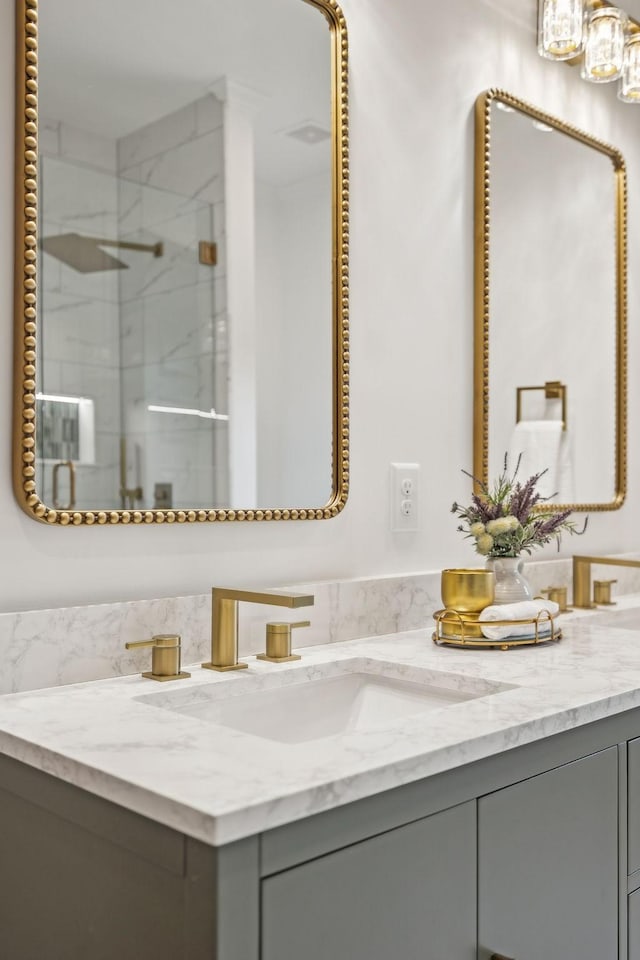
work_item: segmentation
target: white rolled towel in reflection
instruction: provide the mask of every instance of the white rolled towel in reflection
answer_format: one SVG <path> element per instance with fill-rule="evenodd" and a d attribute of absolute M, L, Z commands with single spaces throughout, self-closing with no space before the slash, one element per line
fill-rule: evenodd
<path fill-rule="evenodd" d="M 546 470 L 537 485 L 537 491 L 544 497 L 553 497 L 559 503 L 573 503 L 573 472 L 570 440 L 561 420 L 530 420 L 516 423 L 509 444 L 508 461 L 513 470 L 520 457 L 520 467 L 518 477 L 522 482 L 532 475 Z"/>
<path fill-rule="evenodd" d="M 506 604 L 496 604 L 486 607 L 481 613 L 479 619 L 480 623 L 505 620 L 516 621 L 529 621 L 534 620 L 540 615 L 538 630 L 538 636 L 545 636 L 550 634 L 551 626 L 544 611 L 554 616 L 558 614 L 560 608 L 558 604 L 550 600 L 540 599 L 535 599 L 516 603 Z M 481 626 L 482 632 L 487 639 L 494 640 L 502 640 L 508 637 L 526 637 L 535 634 L 535 623 L 527 622 L 526 623 L 504 626 Z"/>

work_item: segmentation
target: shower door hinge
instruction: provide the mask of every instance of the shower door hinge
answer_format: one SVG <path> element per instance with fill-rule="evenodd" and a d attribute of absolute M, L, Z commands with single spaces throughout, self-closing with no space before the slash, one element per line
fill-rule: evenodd
<path fill-rule="evenodd" d="M 201 241 L 199 243 L 199 261 L 201 265 L 215 266 L 217 263 L 217 246 L 215 242 Z"/>

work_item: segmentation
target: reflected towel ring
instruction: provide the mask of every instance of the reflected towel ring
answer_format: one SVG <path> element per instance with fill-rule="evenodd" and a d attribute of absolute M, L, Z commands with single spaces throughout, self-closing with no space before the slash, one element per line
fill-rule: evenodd
<path fill-rule="evenodd" d="M 562 403 L 562 415 L 563 431 L 567 429 L 567 386 L 559 381 L 547 381 L 544 385 L 540 386 L 516 387 L 516 423 L 521 422 L 522 393 L 526 391 L 544 391 L 545 395 L 545 399 L 560 399 Z"/>

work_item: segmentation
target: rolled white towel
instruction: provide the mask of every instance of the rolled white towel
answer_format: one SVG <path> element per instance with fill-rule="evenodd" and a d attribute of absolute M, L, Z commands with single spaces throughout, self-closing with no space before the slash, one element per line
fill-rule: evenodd
<path fill-rule="evenodd" d="M 532 621 L 541 614 L 539 622 L 538 632 L 539 636 L 549 635 L 551 627 L 543 610 L 554 616 L 559 612 L 559 605 L 551 600 L 536 599 L 516 603 L 488 606 L 480 614 L 479 623 L 504 620 L 517 621 Z M 519 625 L 515 624 L 507 626 L 482 627 L 482 633 L 488 640 L 501 640 L 511 637 L 524 637 L 535 634 L 535 625 L 530 622 L 526 622 Z"/>
<path fill-rule="evenodd" d="M 516 423 L 511 437 L 508 452 L 508 461 L 512 466 L 519 462 L 519 476 L 526 477 L 545 471 L 536 486 L 536 491 L 543 497 L 557 497 L 558 491 L 560 455 L 563 442 L 563 420 L 526 420 Z"/>

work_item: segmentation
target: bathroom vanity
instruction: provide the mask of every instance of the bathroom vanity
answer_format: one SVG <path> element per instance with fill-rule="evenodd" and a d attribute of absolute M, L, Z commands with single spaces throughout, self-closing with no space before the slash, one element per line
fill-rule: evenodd
<path fill-rule="evenodd" d="M 216 960 L 363 960 L 515 957 L 612 958 L 640 958 L 640 654 L 635 630 L 609 628 L 586 619 L 566 622 L 561 643 L 507 652 L 435 649 L 428 630 L 307 649 L 302 662 L 275 667 L 252 659 L 249 670 L 222 676 L 192 668 L 192 680 L 162 685 L 131 677 L 7 696 L 0 699 L 0 812 L 4 829 L 0 865 L 2 956 L 8 960 L 106 960 L 110 958 Z M 326 717 L 313 713 L 319 702 L 326 703 Z M 345 710 L 359 696 L 364 708 Z"/>

